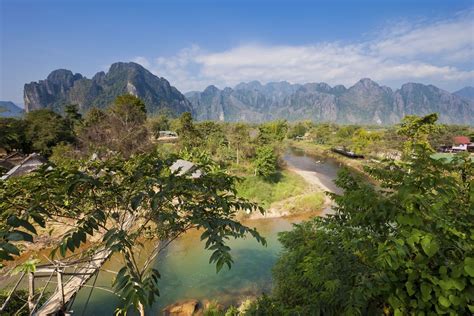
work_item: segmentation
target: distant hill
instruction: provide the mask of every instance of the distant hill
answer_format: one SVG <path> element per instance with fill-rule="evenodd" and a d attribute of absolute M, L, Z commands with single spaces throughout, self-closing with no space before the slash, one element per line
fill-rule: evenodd
<path fill-rule="evenodd" d="M 13 103 L 14 102 L 9 101 L 0 101 L 0 117 L 20 117 L 24 114 L 24 110 Z"/>
<path fill-rule="evenodd" d="M 99 72 L 91 79 L 84 77 L 80 74 L 74 74 L 70 70 L 60 69 L 51 72 L 46 79 L 38 82 L 32 82 L 24 85 L 24 101 L 26 111 L 44 108 L 49 108 L 61 113 L 66 104 L 78 104 L 81 112 L 85 112 L 92 107 L 104 108 L 111 104 L 117 96 L 128 93 L 138 96 L 145 102 L 148 114 L 167 109 L 177 114 L 187 111 L 192 111 L 191 104 L 175 87 L 171 86 L 166 79 L 157 77 L 140 65 L 132 62 L 128 63 L 117 62 L 112 65 L 107 73 Z"/>
<path fill-rule="evenodd" d="M 453 93 L 454 94 L 468 100 L 473 101 L 474 101 L 474 87 L 470 86 L 467 86 Z"/>
<path fill-rule="evenodd" d="M 383 86 L 368 78 L 362 79 L 348 89 L 342 85 L 331 86 L 325 83 L 292 84 L 284 81 L 262 84 L 257 81 L 239 84 L 232 88 L 228 87 L 221 90 L 214 86 L 209 86 L 203 92 L 196 91 L 187 93 L 186 97 L 164 78 L 157 77 L 139 64 L 118 62 L 111 65 L 107 73 L 99 72 L 91 79 L 64 69 L 55 70 L 44 80 L 24 85 L 24 98 L 26 111 L 43 108 L 50 108 L 62 114 L 65 104 L 78 104 L 81 112 L 85 112 L 92 107 L 106 108 L 118 95 L 129 93 L 137 96 L 144 100 L 148 113 L 155 113 L 164 110 L 177 114 L 190 111 L 197 120 L 210 120 L 260 122 L 274 119 L 325 121 L 346 124 L 378 124 L 382 125 L 398 123 L 404 116 L 410 114 L 423 115 L 434 112 L 439 114 L 441 122 L 455 124 L 474 124 L 474 102 L 471 97 L 473 88 L 467 87 L 452 94 L 435 86 L 416 83 L 406 83 L 396 90 Z"/>
<path fill-rule="evenodd" d="M 319 122 L 329 121 L 345 124 L 392 124 L 397 123 L 406 115 L 410 114 L 423 115 L 434 112 L 439 113 L 441 122 L 457 124 L 474 124 L 474 102 L 467 100 L 431 85 L 425 85 L 417 83 L 406 83 L 399 89 L 395 91 L 388 87 L 380 85 L 368 78 L 364 78 L 351 87 L 347 88 L 341 85 L 332 87 L 325 83 L 291 84 L 287 82 L 274 82 L 263 85 L 257 81 L 239 84 L 233 88 L 219 89 L 211 85 L 202 92 L 190 92 L 185 95 L 192 103 L 194 116 L 201 120 L 242 121 L 258 122 L 276 119 L 299 120 L 309 119 Z"/>

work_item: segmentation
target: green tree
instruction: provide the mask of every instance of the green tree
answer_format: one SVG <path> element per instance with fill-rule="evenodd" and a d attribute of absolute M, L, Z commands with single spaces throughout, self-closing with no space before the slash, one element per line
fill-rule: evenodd
<path fill-rule="evenodd" d="M 146 119 L 146 107 L 144 102 L 139 98 L 133 95 L 129 94 L 125 94 L 117 97 L 112 105 L 108 109 L 109 114 L 122 122 L 122 125 L 126 127 L 128 123 L 134 125 L 137 124 L 143 124 Z"/>
<path fill-rule="evenodd" d="M 79 108 L 78 105 L 74 104 L 70 104 L 65 106 L 65 110 L 64 112 L 66 121 L 68 122 L 70 129 L 74 131 L 77 126 L 82 122 L 82 116 L 79 112 Z"/>
<path fill-rule="evenodd" d="M 123 95 L 116 98 L 115 102 L 105 111 L 93 107 L 86 115 L 84 120 L 83 125 L 78 134 L 82 149 L 88 153 L 92 151 L 119 152 L 127 157 L 136 153 L 142 152 L 149 147 L 150 143 L 146 126 L 146 113 L 145 104 L 138 98 L 132 95 Z"/>
<path fill-rule="evenodd" d="M 8 151 L 16 150 L 20 150 L 25 152 L 29 152 L 29 145 L 26 139 L 25 130 L 26 126 L 24 121 L 19 119 L 13 118 L 0 118 L 0 147 Z"/>
<path fill-rule="evenodd" d="M 164 114 L 159 114 L 148 119 L 147 124 L 152 135 L 156 138 L 160 136 L 159 132 L 162 131 L 166 131 L 170 129 L 170 121 L 168 116 Z"/>
<path fill-rule="evenodd" d="M 187 148 L 198 147 L 201 143 L 201 136 L 199 132 L 195 127 L 192 117 L 191 113 L 185 112 L 179 117 L 178 122 L 178 126 L 176 131 L 178 135 L 179 139 L 179 143 L 182 148 Z"/>
<path fill-rule="evenodd" d="M 286 120 L 275 120 L 277 121 L 268 122 L 261 124 L 259 128 L 259 142 L 262 144 L 270 144 L 274 142 L 278 143 L 283 141 L 287 135 L 288 129 L 288 124 Z"/>
<path fill-rule="evenodd" d="M 234 185 L 236 179 L 214 165 L 204 163 L 197 166 L 203 173 L 199 178 L 193 178 L 170 171 L 170 167 L 177 157 L 162 157 L 158 151 L 145 154 L 137 154 L 126 160 L 118 155 L 105 159 L 52 166 L 45 165 L 36 172 L 23 177 L 12 178 L 0 182 L 0 259 L 11 260 L 22 253 L 24 248 L 18 243 L 31 243 L 40 226 L 46 229 L 55 224 L 68 222 L 51 256 L 65 257 L 67 252 L 76 253 L 86 244 L 93 250 L 103 247 L 122 257 L 124 264 L 115 278 L 114 287 L 123 304 L 119 312 L 124 313 L 131 307 L 138 309 L 143 316 L 145 307 L 153 304 L 158 294 L 159 273 L 152 265 L 158 254 L 172 241 L 190 229 L 199 229 L 206 248 L 212 251 L 210 262 L 216 264 L 217 271 L 226 266 L 230 267 L 233 262 L 227 242 L 228 238 L 240 238 L 249 234 L 264 244 L 264 240 L 255 229 L 244 226 L 235 219 L 238 210 L 264 211 L 254 204 L 236 196 Z M 147 241 L 154 242 L 152 252 L 145 258 L 137 259 L 137 253 Z M 88 252 L 79 252 L 87 258 Z"/>
<path fill-rule="evenodd" d="M 231 125 L 227 138 L 229 141 L 229 145 L 235 152 L 236 163 L 239 164 L 242 156 L 242 152 L 245 147 L 248 147 L 249 139 L 249 129 L 247 124 L 241 123 L 236 123 Z"/>
<path fill-rule="evenodd" d="M 254 163 L 255 167 L 255 174 L 264 178 L 270 178 L 276 173 L 278 165 L 277 164 L 277 157 L 272 147 L 267 145 L 268 146 L 263 146 L 257 149 Z"/>
<path fill-rule="evenodd" d="M 25 131 L 26 141 L 30 143 L 32 151 L 37 151 L 45 155 L 49 155 L 51 152 L 51 148 L 61 142 L 69 143 L 74 141 L 73 133 L 67 121 L 58 114 L 48 109 L 42 109 L 29 112 L 25 115 Z"/>
<path fill-rule="evenodd" d="M 439 314 L 466 315 L 474 313 L 474 245 L 471 240 L 474 229 L 474 161 L 466 154 L 457 155 L 451 162 L 431 158 L 432 150 L 427 144 L 430 132 L 436 130 L 434 114 L 422 118 L 408 117 L 400 127 L 398 132 L 406 138 L 406 155 L 403 161 L 391 161 L 372 168 L 367 168 L 367 172 L 379 182 L 376 187 L 346 171 L 341 172 L 336 182 L 344 191 L 343 195 L 330 194 L 335 201 L 334 214 L 298 225 L 293 231 L 281 234 L 281 239 L 284 249 L 283 254 L 275 268 L 275 290 L 270 302 L 279 310 L 289 314 L 306 314 L 310 313 L 347 315 L 364 314 L 409 315 L 432 315 Z"/>
<path fill-rule="evenodd" d="M 288 129 L 288 133 L 287 137 L 291 139 L 304 136 L 305 134 L 308 130 L 308 126 L 307 122 L 296 122 L 296 123 L 289 127 Z"/>
<path fill-rule="evenodd" d="M 415 115 L 409 115 L 404 118 L 401 123 L 397 131 L 399 135 L 405 137 L 404 148 L 404 155 L 408 156 L 414 153 L 414 148 L 422 146 L 426 151 L 434 152 L 429 140 L 430 136 L 436 133 L 440 130 L 440 126 L 435 124 L 438 118 L 438 114 L 434 113 L 423 117 L 419 117 Z"/>
<path fill-rule="evenodd" d="M 212 121 L 206 121 L 195 124 L 195 128 L 202 137 L 203 143 L 202 147 L 204 147 L 211 155 L 216 156 L 218 155 L 219 151 L 226 143 L 226 138 L 223 131 L 222 124 Z"/>
<path fill-rule="evenodd" d="M 369 131 L 363 128 L 361 128 L 354 132 L 351 141 L 351 147 L 355 152 L 362 153 L 369 153 L 373 152 L 377 150 L 377 145 L 374 149 L 374 144 L 376 144 L 382 137 L 380 133 L 375 131 Z"/>
<path fill-rule="evenodd" d="M 333 124 L 327 123 L 322 123 L 317 125 L 310 130 L 310 134 L 311 136 L 317 144 L 328 144 L 333 137 L 333 134 L 335 134 L 337 130 L 337 126 Z"/>

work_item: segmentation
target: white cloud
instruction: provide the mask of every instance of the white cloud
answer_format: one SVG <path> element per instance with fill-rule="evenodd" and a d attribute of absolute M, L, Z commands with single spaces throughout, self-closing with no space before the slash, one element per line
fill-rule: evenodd
<path fill-rule="evenodd" d="M 451 19 L 438 21 L 409 23 L 405 22 L 380 31 L 377 38 L 365 41 L 352 43 L 329 42 L 298 46 L 249 44 L 242 45 L 218 52 L 208 52 L 196 45 L 183 49 L 173 56 L 167 57 L 162 56 L 150 61 L 143 57 L 135 57 L 135 61 L 143 65 L 159 76 L 165 77 L 181 91 L 203 90 L 207 85 L 214 84 L 221 87 L 234 85 L 243 81 L 259 80 L 263 82 L 287 80 L 296 83 L 325 81 L 331 84 L 340 84 L 351 85 L 361 78 L 368 77 L 385 84 L 395 86 L 408 81 L 416 81 L 435 84 L 448 89 L 474 83 L 474 15 L 472 9 Z"/>

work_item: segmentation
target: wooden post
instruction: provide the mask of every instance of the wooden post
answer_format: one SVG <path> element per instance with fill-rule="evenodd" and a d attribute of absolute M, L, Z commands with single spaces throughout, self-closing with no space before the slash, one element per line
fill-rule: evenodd
<path fill-rule="evenodd" d="M 62 279 L 62 271 L 58 266 L 57 271 L 57 276 L 58 292 L 60 295 L 62 302 L 62 303 L 63 308 L 65 304 L 64 291 Z"/>
<path fill-rule="evenodd" d="M 35 297 L 34 290 L 34 274 L 33 272 L 29 272 L 28 277 L 29 277 L 28 282 L 29 287 L 28 298 L 28 306 L 31 314 L 32 311 L 33 313 L 33 309 L 35 306 L 34 295 Z"/>

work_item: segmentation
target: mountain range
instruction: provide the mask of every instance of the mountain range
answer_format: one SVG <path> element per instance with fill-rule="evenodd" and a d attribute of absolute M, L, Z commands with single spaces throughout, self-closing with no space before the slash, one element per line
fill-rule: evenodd
<path fill-rule="evenodd" d="M 240 121 L 259 122 L 276 119 L 299 120 L 328 121 L 346 124 L 378 124 L 382 125 L 398 123 L 404 116 L 410 114 L 423 115 L 434 112 L 439 113 L 441 123 L 474 125 L 474 101 L 472 97 L 472 87 L 467 87 L 452 94 L 435 86 L 416 83 L 406 83 L 396 90 L 380 85 L 371 79 L 365 78 L 348 88 L 342 85 L 331 86 L 325 83 L 292 84 L 284 81 L 262 84 L 257 81 L 239 84 L 232 88 L 228 87 L 221 90 L 211 85 L 201 92 L 189 92 L 184 95 L 163 78 L 159 78 L 137 63 L 114 63 L 107 73 L 99 72 L 91 80 L 65 69 L 54 70 L 45 80 L 25 84 L 24 95 L 25 107 L 27 111 L 42 108 L 50 108 L 61 113 L 65 104 L 78 104 L 82 113 L 93 107 L 106 108 L 119 94 L 130 93 L 144 99 L 148 113 L 155 113 L 165 109 L 177 114 L 189 111 L 198 120 Z"/>
<path fill-rule="evenodd" d="M 341 85 L 332 87 L 325 83 L 291 84 L 287 82 L 274 82 L 263 85 L 257 81 L 239 84 L 233 88 L 219 89 L 211 85 L 202 92 L 192 92 L 185 94 L 193 105 L 194 114 L 197 119 L 203 120 L 246 121 L 257 122 L 282 118 L 289 120 L 298 120 L 307 119 L 320 122 L 327 121 L 348 124 L 393 124 L 398 122 L 406 115 L 412 114 L 423 115 L 435 112 L 439 113 L 441 122 L 456 124 L 474 124 L 474 101 L 464 97 L 447 92 L 432 85 L 425 85 L 417 83 L 406 83 L 399 89 L 394 91 L 388 87 L 379 85 L 371 79 L 365 78 L 348 88 Z"/>
<path fill-rule="evenodd" d="M 474 87 L 470 86 L 467 86 L 453 93 L 454 94 L 459 96 L 467 100 L 474 101 Z"/>
<path fill-rule="evenodd" d="M 169 110 L 178 114 L 187 111 L 192 111 L 191 105 L 181 92 L 169 84 L 166 79 L 157 77 L 140 65 L 135 63 L 125 63 L 119 62 L 111 65 L 107 73 L 99 72 L 89 79 L 78 73 L 74 74 L 70 70 L 60 69 L 51 72 L 46 79 L 38 82 L 32 82 L 24 85 L 24 97 L 25 109 L 29 111 L 42 108 L 49 108 L 61 113 L 66 104 L 78 104 L 80 112 L 85 112 L 92 107 L 104 108 L 111 104 L 117 96 L 128 93 L 138 96 L 145 102 L 148 114 L 155 113 L 161 110 Z"/>
<path fill-rule="evenodd" d="M 17 105 L 10 101 L 0 101 L 0 117 L 20 117 L 23 115 L 24 111 L 23 109 L 17 106 Z"/>

